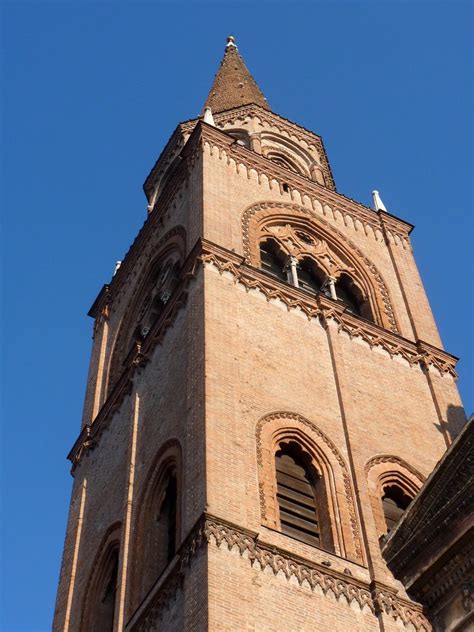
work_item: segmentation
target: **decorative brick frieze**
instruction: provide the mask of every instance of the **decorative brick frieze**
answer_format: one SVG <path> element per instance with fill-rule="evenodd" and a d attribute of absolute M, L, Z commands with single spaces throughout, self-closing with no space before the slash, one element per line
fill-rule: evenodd
<path fill-rule="evenodd" d="M 323 214 L 327 214 L 327 206 L 332 214 L 337 211 L 344 217 L 349 216 L 354 226 L 359 222 L 361 226 L 370 227 L 373 234 L 378 234 L 380 241 L 384 239 L 382 226 L 379 215 L 376 211 L 338 193 L 334 192 L 315 182 L 283 167 L 259 154 L 238 144 L 234 139 L 223 131 L 211 126 L 200 123 L 195 129 L 192 135 L 201 135 L 203 145 L 208 145 L 210 150 L 216 149 L 221 160 L 225 159 L 228 163 L 232 160 L 237 164 L 243 165 L 247 170 L 247 176 L 252 168 L 257 173 L 258 177 L 265 176 L 269 182 L 275 180 L 282 191 L 285 184 L 291 194 L 292 190 L 298 191 L 301 197 L 307 196 L 312 203 L 320 206 Z M 408 238 L 413 226 L 391 215 L 391 232 L 399 238 L 396 243 L 408 248 Z"/>
<path fill-rule="evenodd" d="M 282 301 L 289 309 L 299 308 L 309 319 L 318 318 L 323 322 L 330 318 L 335 320 L 339 325 L 338 329 L 348 334 L 351 338 L 358 337 L 364 340 L 371 348 L 376 346 L 382 348 L 392 357 L 398 355 L 402 357 L 411 365 L 421 365 L 436 368 L 442 374 L 447 373 L 456 378 L 455 366 L 458 359 L 444 351 L 431 346 L 428 351 L 425 343 L 409 341 L 401 336 L 366 320 L 348 313 L 343 306 L 322 294 L 312 295 L 253 267 L 247 265 L 243 257 L 208 242 L 204 242 L 200 258 L 204 265 L 212 264 L 221 274 L 228 272 L 248 291 L 253 289 L 262 292 L 269 301 L 273 299 Z"/>
<path fill-rule="evenodd" d="M 372 591 L 372 597 L 376 613 L 384 613 L 396 621 L 402 622 L 405 627 L 413 626 L 416 632 L 432 632 L 432 627 L 430 623 L 423 613 L 423 608 L 413 602 L 399 598 L 395 593 L 386 588 L 382 589 L 378 587 Z"/>
<path fill-rule="evenodd" d="M 423 614 L 421 606 L 397 597 L 395 593 L 384 587 L 375 587 L 335 571 L 285 550 L 262 541 L 257 533 L 213 516 L 205 514 L 198 521 L 184 542 L 163 579 L 159 579 L 144 603 L 138 609 L 131 618 L 126 628 L 130 632 L 148 632 L 159 622 L 164 611 L 176 597 L 177 590 L 184 590 L 187 570 L 202 547 L 212 545 L 230 551 L 235 548 L 240 556 L 248 560 L 251 567 L 264 571 L 270 569 L 274 575 L 288 581 L 295 579 L 299 586 L 321 591 L 323 595 L 339 599 L 350 606 L 356 605 L 362 610 L 366 609 L 375 616 L 382 612 L 407 627 L 411 626 L 418 632 L 431 632 L 431 626 Z"/>
<path fill-rule="evenodd" d="M 107 399 L 90 427 L 90 435 L 83 437 L 87 444 L 83 446 L 79 437 L 68 456 L 75 468 L 86 451 L 93 446 L 114 413 L 120 406 L 124 398 L 131 390 L 134 371 L 146 363 L 156 345 L 161 343 L 167 330 L 173 323 L 178 313 L 186 303 L 188 283 L 196 276 L 199 265 L 212 265 L 220 274 L 229 273 L 233 278 L 235 283 L 241 284 L 247 291 L 254 290 L 262 293 L 268 301 L 273 300 L 281 301 L 289 309 L 299 309 L 310 319 L 316 319 L 324 325 L 330 318 L 338 323 L 338 331 L 346 333 L 351 338 L 363 339 L 371 348 L 376 347 L 383 349 L 392 357 L 399 356 L 403 358 L 411 365 L 437 369 L 440 374 L 448 374 L 456 378 L 455 366 L 457 359 L 449 354 L 423 342 L 413 342 L 368 321 L 348 313 L 343 306 L 322 294 L 312 295 L 247 264 L 245 258 L 205 240 L 199 240 L 187 258 L 182 268 L 180 281 L 161 316 L 154 325 L 143 343 L 133 348 L 125 361 L 122 374 L 113 387 Z"/>

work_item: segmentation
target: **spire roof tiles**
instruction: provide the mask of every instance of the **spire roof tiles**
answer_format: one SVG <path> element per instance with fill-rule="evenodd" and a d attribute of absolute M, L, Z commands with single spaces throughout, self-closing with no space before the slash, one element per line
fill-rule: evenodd
<path fill-rule="evenodd" d="M 229 36 L 227 42 L 225 53 L 204 106 L 209 108 L 215 113 L 254 103 L 266 109 L 270 109 L 265 97 L 247 68 L 242 58 L 239 53 L 233 37 Z"/>

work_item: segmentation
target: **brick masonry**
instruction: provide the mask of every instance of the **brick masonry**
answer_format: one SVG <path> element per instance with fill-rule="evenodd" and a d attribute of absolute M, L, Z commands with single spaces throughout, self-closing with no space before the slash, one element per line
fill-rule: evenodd
<path fill-rule="evenodd" d="M 416 488 L 427 477 L 465 420 L 453 373 L 454 360 L 444 351 L 416 266 L 405 222 L 386 217 L 334 192 L 320 138 L 257 105 L 216 116 L 216 128 L 196 122 L 185 130 L 178 148 L 182 159 L 173 176 L 160 185 L 158 163 L 148 181 L 154 190 L 151 213 L 116 276 L 93 305 L 94 337 L 81 434 L 71 453 L 74 481 L 53 629 L 57 632 L 85 631 L 84 614 L 109 543 L 117 541 L 120 550 L 114 630 L 330 631 L 430 630 L 430 624 L 387 569 L 380 552 L 380 490 L 376 482 L 383 471 L 406 476 Z M 328 234 L 348 252 L 373 285 L 373 303 L 388 324 L 345 326 L 343 310 L 326 298 L 318 303 L 301 291 L 271 280 L 272 291 L 263 290 L 260 278 L 242 283 L 242 266 L 257 270 L 258 262 L 252 259 L 260 226 L 245 223 L 254 206 L 289 223 L 303 220 L 317 235 Z M 302 543 L 279 532 L 272 492 L 272 441 L 276 431 L 307 437 L 326 467 L 336 549 L 334 554 Z M 139 515 L 146 487 L 153 478 L 161 452 L 170 441 L 181 447 L 178 554 L 148 595 L 134 595 L 132 589 L 140 553 Z M 144 343 L 130 355 L 130 336 L 152 264 L 172 240 L 179 241 L 184 264 L 180 283 Z M 298 148 L 314 168 L 296 175 L 268 158 L 280 142 L 285 157 Z M 250 147 L 240 146 L 228 132 L 237 128 L 249 135 Z M 203 256 L 205 248 L 219 248 L 221 265 Z M 314 302 L 314 316 L 300 308 L 304 301 Z M 173 143 L 160 160 L 172 162 Z"/>

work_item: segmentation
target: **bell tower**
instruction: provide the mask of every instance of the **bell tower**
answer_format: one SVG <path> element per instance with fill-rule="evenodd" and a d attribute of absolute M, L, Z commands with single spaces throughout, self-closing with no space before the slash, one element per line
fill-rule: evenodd
<path fill-rule="evenodd" d="M 103 287 L 88 313 L 94 320 L 92 351 L 81 431 L 71 450 L 73 488 L 53 628 L 55 632 L 248 631 L 431 631 L 430 618 L 392 575 L 382 558 L 380 543 L 397 522 L 466 420 L 455 382 L 456 358 L 444 351 L 415 262 L 410 241 L 411 224 L 389 213 L 375 191 L 373 209 L 337 192 L 322 137 L 273 112 L 240 55 L 231 36 L 200 118 L 179 124 L 144 183 L 149 216 L 110 282 Z"/>

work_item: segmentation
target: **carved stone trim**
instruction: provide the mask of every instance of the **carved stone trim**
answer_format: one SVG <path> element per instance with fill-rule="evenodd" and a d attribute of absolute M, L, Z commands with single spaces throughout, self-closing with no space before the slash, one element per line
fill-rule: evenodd
<path fill-rule="evenodd" d="M 364 559 L 362 549 L 360 532 L 356 514 L 351 483 L 348 468 L 344 460 L 336 446 L 326 434 L 322 431 L 311 421 L 297 413 L 285 411 L 276 411 L 266 415 L 258 421 L 256 428 L 256 443 L 257 461 L 260 472 L 260 478 L 262 478 L 262 471 L 264 466 L 262 432 L 265 425 L 271 422 L 276 421 L 283 420 L 293 424 L 300 424 L 309 430 L 309 432 L 320 438 L 336 460 L 341 469 L 345 497 L 350 524 L 353 546 L 357 561 L 362 562 Z M 259 488 L 260 502 L 260 506 L 263 510 L 262 517 L 266 519 L 266 511 L 267 505 L 264 486 L 260 482 Z M 337 473 L 333 472 L 333 476 L 337 479 Z M 292 425 L 288 425 L 288 430 L 292 429 Z"/>

